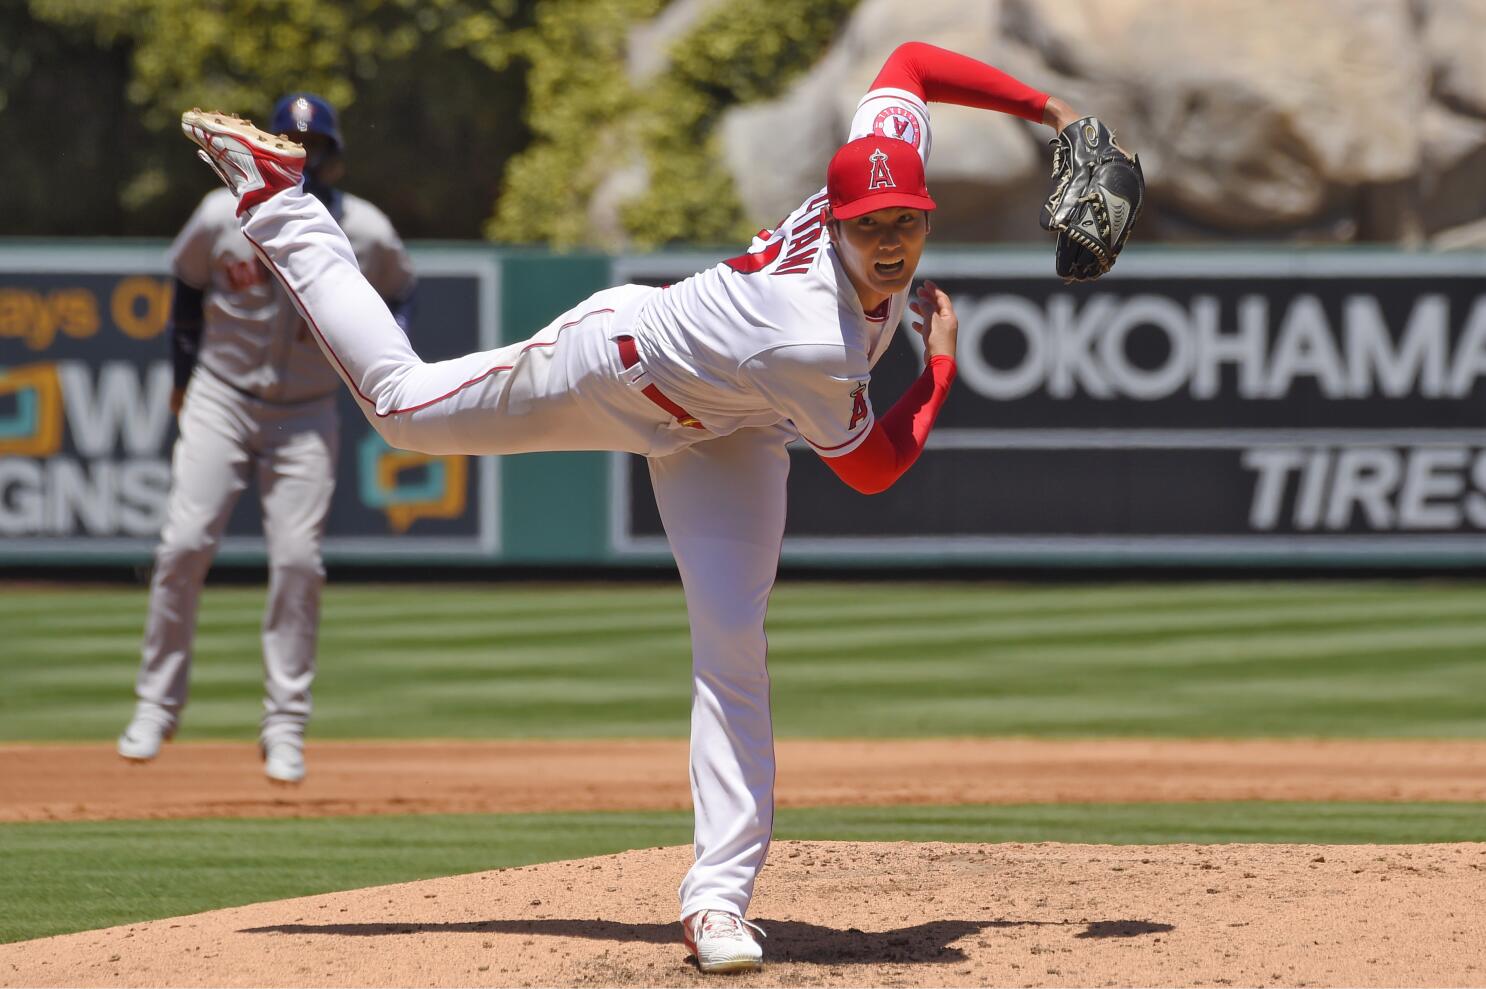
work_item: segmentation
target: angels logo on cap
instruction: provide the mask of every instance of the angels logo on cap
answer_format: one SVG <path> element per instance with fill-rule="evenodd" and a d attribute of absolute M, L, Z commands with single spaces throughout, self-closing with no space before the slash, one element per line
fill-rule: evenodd
<path fill-rule="evenodd" d="M 888 167 L 888 159 L 886 154 L 879 148 L 868 157 L 871 164 L 868 189 L 873 190 L 885 187 L 896 188 L 896 184 Z"/>
<path fill-rule="evenodd" d="M 931 210 L 937 208 L 926 187 L 922 159 L 912 144 L 892 138 L 869 136 L 845 144 L 831 160 L 827 172 L 827 189 L 832 215 L 837 219 L 851 219 L 876 210 L 897 207 Z"/>

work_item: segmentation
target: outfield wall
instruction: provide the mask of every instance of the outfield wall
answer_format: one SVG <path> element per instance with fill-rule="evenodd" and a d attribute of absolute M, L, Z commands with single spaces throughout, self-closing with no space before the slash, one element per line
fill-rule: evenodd
<path fill-rule="evenodd" d="M 921 269 L 953 294 L 961 317 L 960 379 L 920 462 L 888 493 L 867 499 L 848 490 L 806 450 L 795 451 L 785 561 L 828 566 L 1481 566 L 1486 563 L 1486 254 L 1371 251 L 1146 251 L 1132 252 L 1099 284 L 1066 287 L 1050 275 L 1047 251 L 967 250 L 929 252 Z M 162 242 L 0 242 L 0 565 L 147 563 L 162 518 L 174 424 L 167 408 L 171 374 L 164 334 L 170 291 Z M 556 454 L 501 458 L 426 457 L 387 449 L 344 395 L 340 473 L 327 548 L 330 561 L 395 567 L 417 562 L 530 565 L 650 565 L 667 557 L 642 461 L 619 454 Z M 481 245 L 414 244 L 421 282 L 412 336 L 429 360 L 521 339 L 592 291 L 625 281 L 670 283 L 718 259 L 714 253 L 671 253 L 621 258 L 501 250 Z M 874 372 L 874 403 L 885 410 L 921 368 L 914 335 L 906 332 Z M 231 520 L 221 559 L 249 563 L 263 559 L 255 495 L 249 490 Z"/>

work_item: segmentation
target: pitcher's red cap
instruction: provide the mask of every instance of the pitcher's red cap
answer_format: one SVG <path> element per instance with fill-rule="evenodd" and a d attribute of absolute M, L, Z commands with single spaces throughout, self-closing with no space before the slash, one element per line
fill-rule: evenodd
<path fill-rule="evenodd" d="M 840 148 L 829 163 L 827 175 L 827 188 L 832 215 L 837 219 L 851 219 L 876 210 L 891 207 L 904 207 L 932 210 L 937 206 L 927 191 L 922 160 L 913 145 L 897 139 L 878 136 L 869 136 L 852 141 Z"/>

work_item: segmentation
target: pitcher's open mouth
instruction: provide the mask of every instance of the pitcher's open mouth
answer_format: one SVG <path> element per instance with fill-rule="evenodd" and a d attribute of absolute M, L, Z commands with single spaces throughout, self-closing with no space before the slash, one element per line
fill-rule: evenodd
<path fill-rule="evenodd" d="M 874 266 L 879 275 L 890 277 L 901 273 L 905 263 L 903 259 L 889 264 L 878 262 Z"/>

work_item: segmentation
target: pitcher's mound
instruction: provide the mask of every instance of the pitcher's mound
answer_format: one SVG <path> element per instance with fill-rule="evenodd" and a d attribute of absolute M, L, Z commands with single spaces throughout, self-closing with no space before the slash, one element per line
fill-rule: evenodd
<path fill-rule="evenodd" d="M 0 947 L 0 984 L 47 986 L 547 986 L 551 985 L 910 986 L 1486 986 L 1486 844 L 1383 846 L 1171 845 L 1157 846 L 777 842 L 750 915 L 767 930 L 764 971 L 736 976 L 701 976 L 681 946 L 674 890 L 690 859 L 690 848 L 667 848 L 294 899 Z"/>

